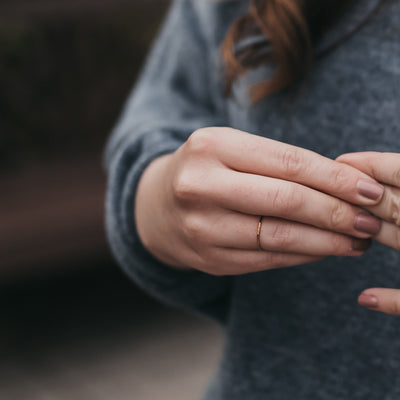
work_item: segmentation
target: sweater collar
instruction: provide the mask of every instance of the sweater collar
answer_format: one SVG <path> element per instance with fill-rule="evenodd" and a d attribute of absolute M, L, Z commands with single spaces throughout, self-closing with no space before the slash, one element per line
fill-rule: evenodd
<path fill-rule="evenodd" d="M 349 36 L 356 29 L 366 21 L 374 12 L 382 2 L 381 0 L 353 0 L 345 14 L 339 18 L 336 22 L 324 35 L 318 42 L 315 48 L 315 53 L 317 56 L 324 53 L 341 40 Z M 269 50 L 269 44 L 264 35 L 259 34 L 250 36 L 239 41 L 235 46 L 235 51 L 238 52 L 252 45 L 265 43 L 266 47 L 260 49 L 260 54 Z"/>
<path fill-rule="evenodd" d="M 381 3 L 381 0 L 354 0 L 349 7 L 345 14 L 338 19 L 333 27 L 327 31 L 318 43 L 315 50 L 316 54 L 324 52 L 333 46 L 339 41 L 349 35 L 359 26 L 371 16 Z"/>

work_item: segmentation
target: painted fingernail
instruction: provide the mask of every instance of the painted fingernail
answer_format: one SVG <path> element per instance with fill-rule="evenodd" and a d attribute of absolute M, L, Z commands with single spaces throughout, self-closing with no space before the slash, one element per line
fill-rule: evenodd
<path fill-rule="evenodd" d="M 380 220 L 366 213 L 361 213 L 356 216 L 354 226 L 356 230 L 373 235 L 378 233 L 380 229 L 381 225 L 381 224 Z"/>
<path fill-rule="evenodd" d="M 362 306 L 366 307 L 373 308 L 378 306 L 378 300 L 375 296 L 363 294 L 361 294 L 358 299 L 358 303 Z"/>
<path fill-rule="evenodd" d="M 355 251 L 365 251 L 369 249 L 372 243 L 370 239 L 358 239 L 354 238 L 352 241 L 352 249 Z"/>
<path fill-rule="evenodd" d="M 376 182 L 375 182 L 371 180 L 364 179 L 360 179 L 357 184 L 357 189 L 359 194 L 371 200 L 378 200 L 382 195 L 384 191 L 384 187 Z"/>

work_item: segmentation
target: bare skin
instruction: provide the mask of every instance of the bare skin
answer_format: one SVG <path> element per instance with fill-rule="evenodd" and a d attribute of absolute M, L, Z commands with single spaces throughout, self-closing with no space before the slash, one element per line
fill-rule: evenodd
<path fill-rule="evenodd" d="M 337 161 L 350 165 L 364 172 L 383 184 L 385 188 L 384 194 L 382 200 L 377 205 L 366 207 L 369 212 L 382 219 L 382 225 L 380 230 L 374 237 L 374 239 L 389 246 L 400 252 L 400 153 L 387 153 L 365 152 L 363 153 L 353 153 L 340 156 Z M 371 309 L 395 315 L 400 315 L 400 290 L 396 289 L 372 288 L 364 291 L 359 298 L 359 304 Z"/>
<path fill-rule="evenodd" d="M 369 247 L 367 239 L 379 232 L 381 220 L 365 213 L 364 208 L 377 205 L 381 200 L 384 188 L 367 174 L 351 166 L 328 159 L 313 152 L 229 128 L 206 128 L 195 132 L 176 152 L 156 159 L 147 167 L 140 181 L 136 196 L 135 215 L 138 232 L 143 244 L 153 255 L 166 264 L 174 268 L 199 270 L 214 275 L 233 275 L 304 264 L 330 255 L 359 256 Z M 262 252 L 257 247 L 256 233 L 260 214 L 264 216 L 261 234 Z"/>

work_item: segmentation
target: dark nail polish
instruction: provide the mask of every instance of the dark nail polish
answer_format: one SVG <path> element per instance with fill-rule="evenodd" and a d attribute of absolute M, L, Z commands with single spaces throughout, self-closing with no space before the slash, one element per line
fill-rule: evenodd
<path fill-rule="evenodd" d="M 372 241 L 369 239 L 357 239 L 355 237 L 352 241 L 352 249 L 355 251 L 366 251 L 370 248 Z"/>
<path fill-rule="evenodd" d="M 381 225 L 381 223 L 379 219 L 370 215 L 366 213 L 361 213 L 356 216 L 354 226 L 356 230 L 373 235 L 377 234 L 379 232 Z"/>
<path fill-rule="evenodd" d="M 357 184 L 357 189 L 359 194 L 371 200 L 378 200 L 382 195 L 384 191 L 384 187 L 376 182 L 375 182 L 371 180 L 364 179 L 360 179 Z"/>

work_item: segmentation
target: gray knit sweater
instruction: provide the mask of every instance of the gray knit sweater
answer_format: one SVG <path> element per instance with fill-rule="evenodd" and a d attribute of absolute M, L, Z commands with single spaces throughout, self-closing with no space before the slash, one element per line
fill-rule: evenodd
<path fill-rule="evenodd" d="M 273 95 L 251 108 L 247 90 L 250 83 L 272 72 L 265 66 L 236 82 L 233 99 L 223 97 L 219 47 L 230 24 L 248 9 L 248 1 L 175 0 L 141 76 L 109 141 L 106 156 L 109 179 L 107 198 L 107 233 L 115 256 L 128 275 L 143 288 L 166 303 L 209 315 L 221 322 L 226 332 L 226 343 L 222 362 L 214 380 L 205 396 L 207 400 L 341 400 L 400 400 L 400 318 L 373 312 L 358 306 L 357 297 L 363 289 L 376 286 L 400 288 L 400 253 L 377 243 L 361 258 L 330 257 L 308 265 L 233 277 L 215 277 L 199 272 L 176 271 L 160 263 L 145 250 L 137 235 L 133 213 L 135 192 L 141 173 L 154 158 L 176 150 L 195 129 L 208 126 L 229 126 L 310 149 L 333 159 L 342 153 L 368 150 L 400 152 L 400 0 L 391 0 L 358 32 L 333 52 L 317 61 L 307 86 L 296 96 Z M 356 0 L 350 10 L 322 40 L 315 50 L 317 54 L 351 30 L 373 10 L 379 0 Z"/>

